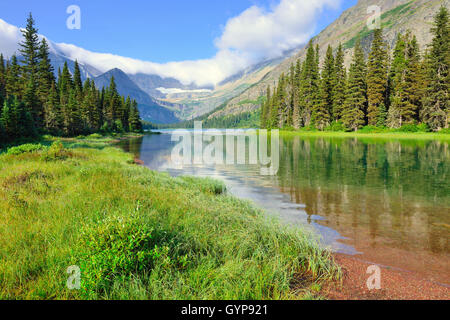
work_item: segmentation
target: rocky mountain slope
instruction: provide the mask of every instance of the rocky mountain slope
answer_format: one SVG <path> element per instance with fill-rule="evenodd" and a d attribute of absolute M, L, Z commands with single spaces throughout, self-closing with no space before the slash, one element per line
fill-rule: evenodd
<path fill-rule="evenodd" d="M 326 52 L 326 48 L 330 45 L 336 49 L 340 42 L 345 47 L 346 65 L 349 66 L 355 42 L 358 37 L 361 39 L 365 52 L 369 53 L 372 33 L 367 27 L 368 13 L 368 6 L 376 5 L 381 8 L 381 24 L 384 30 L 384 37 L 392 48 L 398 35 L 409 30 L 416 35 L 421 48 L 424 49 L 431 39 L 430 30 L 434 16 L 442 4 L 450 9 L 450 0 L 359 0 L 355 6 L 347 10 L 334 22 L 313 39 L 314 44 L 320 44 L 322 59 Z M 292 63 L 299 59 L 304 59 L 306 54 L 306 47 L 294 55 L 286 59 L 263 77 L 261 81 L 246 90 L 228 102 L 224 108 L 220 108 L 209 117 L 215 117 L 240 113 L 257 109 L 260 107 L 259 99 L 264 93 L 268 85 L 273 87 L 282 73 L 287 73 Z"/>
<path fill-rule="evenodd" d="M 129 96 L 138 102 L 142 119 L 156 123 L 173 123 L 180 120 L 175 116 L 174 112 L 161 105 L 157 100 L 151 97 L 145 92 L 138 87 L 136 83 L 131 80 L 128 75 L 121 70 L 116 68 L 109 71 L 93 79 L 97 88 L 107 87 L 109 86 L 111 77 L 114 76 L 115 81 L 119 94 L 126 96 Z"/>

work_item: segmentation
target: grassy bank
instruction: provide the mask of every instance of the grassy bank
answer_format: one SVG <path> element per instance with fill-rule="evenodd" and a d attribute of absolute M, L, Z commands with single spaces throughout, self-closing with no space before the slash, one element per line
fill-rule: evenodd
<path fill-rule="evenodd" d="M 369 133 L 361 132 L 344 132 L 322 131 L 288 131 L 282 130 L 279 134 L 286 136 L 296 136 L 319 137 L 326 137 L 349 138 L 363 138 L 386 139 L 399 139 L 406 140 L 404 139 L 415 140 L 433 140 L 450 141 L 450 134 L 446 133 L 416 132 L 381 132 L 377 133 L 373 132 Z"/>
<path fill-rule="evenodd" d="M 270 221 L 249 203 L 227 195 L 221 182 L 189 177 L 173 178 L 133 164 L 132 156 L 110 146 L 106 138 L 92 137 L 80 139 L 65 139 L 63 144 L 47 139 L 39 146 L 18 147 L 0 156 L 0 299 L 275 299 L 312 298 L 320 287 L 320 282 L 337 276 L 338 272 L 328 253 L 321 250 L 305 233 L 285 227 L 274 221 Z M 76 265 L 81 268 L 81 289 L 69 291 L 66 284 L 68 278 L 67 267 Z"/>

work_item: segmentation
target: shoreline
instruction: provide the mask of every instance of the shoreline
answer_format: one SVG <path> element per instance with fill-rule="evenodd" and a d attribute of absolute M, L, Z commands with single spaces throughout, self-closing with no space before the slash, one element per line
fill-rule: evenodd
<path fill-rule="evenodd" d="M 307 131 L 292 131 L 280 130 L 280 135 L 289 136 L 321 137 L 338 138 L 357 138 L 380 139 L 389 139 L 412 140 L 418 140 L 439 141 L 450 142 L 450 134 L 442 133 L 434 133 L 430 132 L 416 133 L 390 132 L 372 133 L 347 132 Z"/>
<path fill-rule="evenodd" d="M 424 279 L 420 274 L 410 271 L 377 264 L 381 270 L 381 289 L 370 291 L 367 287 L 366 283 L 371 274 L 367 274 L 367 268 L 374 264 L 349 255 L 336 253 L 333 255 L 335 262 L 342 268 L 342 279 L 341 283 L 332 282 L 324 287 L 321 293 L 328 299 L 333 300 L 450 300 L 450 286 L 448 286 Z"/>

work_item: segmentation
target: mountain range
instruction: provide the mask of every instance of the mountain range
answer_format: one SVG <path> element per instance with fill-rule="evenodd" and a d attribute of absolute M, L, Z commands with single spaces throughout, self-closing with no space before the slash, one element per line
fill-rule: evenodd
<path fill-rule="evenodd" d="M 88 78 L 93 79 L 97 87 L 108 86 L 113 75 L 120 95 L 130 96 L 138 102 L 142 118 L 155 123 L 168 124 L 209 114 L 211 118 L 257 110 L 260 106 L 261 97 L 265 95 L 267 86 L 275 86 L 282 73 L 287 73 L 292 63 L 299 59 L 304 59 L 307 48 L 303 46 L 285 52 L 283 56 L 258 63 L 227 78 L 216 85 L 199 87 L 193 83 L 186 85 L 177 79 L 169 77 L 165 78 L 155 74 L 138 73 L 128 74 L 117 68 L 104 72 L 100 71 L 101 67 L 79 63 L 83 81 Z M 381 25 L 384 31 L 384 37 L 392 48 L 399 33 L 404 33 L 408 30 L 415 34 L 422 49 L 430 42 L 431 36 L 429 31 L 432 25 L 433 17 L 441 5 L 450 6 L 450 0 L 359 0 L 357 4 L 346 11 L 335 21 L 313 38 L 313 43 L 320 45 L 322 59 L 329 44 L 336 49 L 340 42 L 345 50 L 345 60 L 348 68 L 356 38 L 361 39 L 365 53 L 368 54 L 373 33 L 367 28 L 368 7 L 375 5 L 381 8 Z M 66 63 L 73 75 L 76 54 L 73 45 L 56 44 L 49 40 L 50 54 L 55 73 Z M 11 47 L 10 43 L 1 43 L 0 52 L 6 48 Z M 16 27 L 16 38 L 21 35 Z M 7 24 L 0 18 L 0 24 Z"/>
<path fill-rule="evenodd" d="M 321 60 L 322 62 L 329 44 L 336 50 L 340 42 L 345 50 L 345 64 L 349 67 L 354 46 L 357 38 L 361 39 L 362 45 L 366 55 L 368 55 L 373 33 L 367 28 L 368 7 L 376 5 L 381 8 L 381 26 L 383 30 L 383 37 L 392 49 L 398 34 L 404 34 L 409 30 L 416 36 L 422 52 L 431 41 L 430 30 L 432 26 L 434 16 L 442 5 L 450 9 L 450 0 L 359 0 L 357 4 L 344 12 L 341 16 L 313 39 L 314 45 L 318 44 L 321 49 Z M 303 61 L 306 55 L 306 48 L 302 48 L 293 55 L 285 59 L 270 71 L 259 81 L 233 98 L 210 115 L 211 118 L 251 111 L 260 108 L 259 99 L 266 91 L 267 86 L 276 86 L 280 75 L 288 72 L 291 65 L 299 59 Z"/>

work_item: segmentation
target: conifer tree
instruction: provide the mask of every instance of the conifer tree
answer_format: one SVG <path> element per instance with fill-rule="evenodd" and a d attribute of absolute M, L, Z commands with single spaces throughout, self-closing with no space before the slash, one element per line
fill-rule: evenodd
<path fill-rule="evenodd" d="M 129 131 L 134 132 L 141 132 L 142 130 L 142 124 L 139 117 L 139 112 L 137 102 L 133 100 L 131 103 L 130 107 L 129 118 Z"/>
<path fill-rule="evenodd" d="M 76 59 L 74 66 L 74 71 L 73 80 L 74 88 L 77 94 L 77 95 L 81 95 L 83 91 L 83 86 L 81 77 L 81 73 L 78 62 Z"/>
<path fill-rule="evenodd" d="M 16 55 L 13 55 L 11 59 L 11 63 L 9 64 L 7 68 L 6 81 L 6 89 L 7 97 L 12 96 L 22 97 L 22 87 L 20 81 L 20 76 L 21 70 L 20 72 L 21 67 L 19 66 L 18 61 Z"/>
<path fill-rule="evenodd" d="M 341 44 L 340 43 L 336 54 L 335 63 L 335 85 L 333 89 L 333 107 L 332 112 L 334 121 L 339 121 L 342 117 L 342 112 L 345 101 L 346 82 L 347 78 L 346 71 L 344 64 L 344 52 Z"/>
<path fill-rule="evenodd" d="M 329 46 L 326 55 L 323 68 L 322 69 L 322 74 L 320 88 L 319 101 L 315 104 L 314 108 L 313 117 L 313 122 L 319 130 L 322 130 L 331 123 L 331 115 L 333 108 L 333 90 L 335 86 L 336 79 L 335 70 L 335 63 L 333 54 L 333 50 L 331 46 Z"/>
<path fill-rule="evenodd" d="M 40 102 L 43 104 L 47 101 L 47 97 L 52 86 L 55 80 L 53 67 L 51 63 L 48 44 L 45 38 L 43 38 L 40 45 L 38 55 L 39 59 L 38 72 L 38 94 Z"/>
<path fill-rule="evenodd" d="M 425 93 L 423 85 L 423 76 L 421 66 L 420 49 L 415 35 L 408 44 L 406 54 L 407 62 L 404 79 L 405 83 L 405 100 L 404 105 L 401 109 L 401 115 L 403 123 L 408 124 L 412 124 L 418 122 L 418 115 L 421 104 L 421 100 Z"/>
<path fill-rule="evenodd" d="M 366 91 L 367 93 L 366 76 L 366 66 L 363 52 L 361 46 L 359 39 L 355 46 L 353 60 L 350 69 L 345 103 L 343 111 L 343 115 L 342 119 L 345 126 L 350 130 L 356 131 L 362 127 L 365 123 L 364 116 L 365 118 L 364 111 L 366 108 L 367 102 Z"/>
<path fill-rule="evenodd" d="M 61 134 L 63 129 L 63 115 L 61 110 L 60 103 L 57 90 L 54 82 L 52 82 L 47 99 L 44 105 L 45 113 L 45 127 L 47 131 L 53 134 Z"/>
<path fill-rule="evenodd" d="M 267 128 L 267 126 L 268 116 L 270 111 L 271 91 L 270 86 L 268 86 L 266 90 L 266 99 L 263 103 L 263 106 L 261 114 L 261 128 Z"/>
<path fill-rule="evenodd" d="M 406 48 L 408 37 L 400 34 L 399 33 L 394 50 L 394 55 L 390 72 L 389 80 L 390 90 L 389 88 L 390 100 L 390 107 L 387 121 L 387 125 L 392 128 L 398 128 L 402 126 L 402 120 L 401 109 L 403 108 L 405 100 L 405 74 L 407 62 L 406 59 Z"/>
<path fill-rule="evenodd" d="M 421 114 L 422 119 L 429 127 L 435 131 L 449 127 L 450 112 L 449 81 L 450 47 L 449 13 L 446 7 L 442 6 L 435 17 L 434 26 L 432 29 L 433 38 L 428 56 L 427 67 L 428 65 L 427 76 L 427 82 L 428 84 Z"/>
<path fill-rule="evenodd" d="M 23 68 L 25 77 L 24 81 L 28 82 L 32 76 L 34 79 L 38 79 L 37 72 L 38 72 L 39 56 L 39 44 L 38 31 L 35 26 L 35 22 L 33 18 L 31 12 L 27 20 L 27 24 L 25 29 L 21 30 L 24 38 L 23 42 L 19 43 L 20 48 L 19 51 L 23 58 Z"/>
<path fill-rule="evenodd" d="M 374 37 L 370 54 L 368 59 L 367 78 L 367 91 L 368 107 L 367 112 L 368 124 L 375 126 L 380 123 L 380 113 L 381 109 L 380 106 L 385 103 L 387 88 L 387 83 L 388 68 L 387 64 L 388 60 L 386 45 L 383 40 L 382 35 L 382 29 L 378 29 L 374 31 Z"/>
<path fill-rule="evenodd" d="M 6 68 L 4 59 L 3 54 L 0 54 L 0 115 L 1 113 L 1 109 L 3 105 L 4 98 L 6 97 Z"/>
<path fill-rule="evenodd" d="M 319 76 L 318 55 L 317 51 L 318 47 L 317 46 L 315 51 L 313 44 L 311 39 L 304 64 L 301 80 L 300 87 L 300 113 L 303 125 L 308 127 L 311 123 L 312 112 L 314 105 L 318 101 L 319 83 Z"/>

